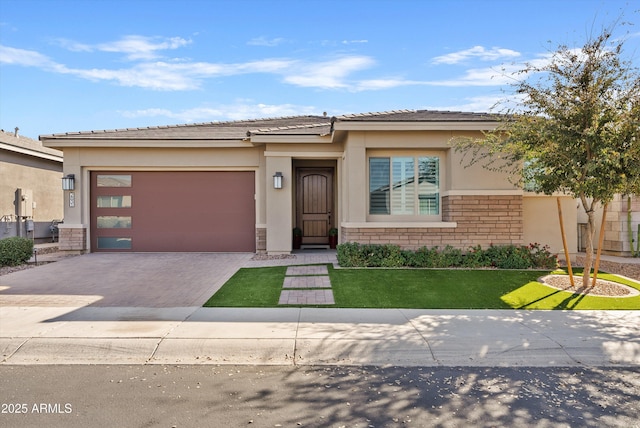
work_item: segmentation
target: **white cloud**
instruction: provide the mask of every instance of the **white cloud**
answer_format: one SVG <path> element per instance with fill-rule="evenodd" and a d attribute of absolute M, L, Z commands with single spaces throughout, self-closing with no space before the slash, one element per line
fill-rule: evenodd
<path fill-rule="evenodd" d="M 490 95 L 484 96 L 471 97 L 464 99 L 464 102 L 459 104 L 439 105 L 440 106 L 434 105 L 424 106 L 423 108 L 431 110 L 450 111 L 477 112 L 491 112 L 496 105 L 504 101 L 504 98 L 500 96 L 495 96 Z"/>
<path fill-rule="evenodd" d="M 376 79 L 363 80 L 357 83 L 352 89 L 356 91 L 382 90 L 405 86 L 435 86 L 439 87 L 502 86 L 514 81 L 513 73 L 518 69 L 514 66 L 503 66 L 503 69 L 493 68 L 469 69 L 466 73 L 456 78 L 440 80 L 412 80 L 400 78 Z"/>
<path fill-rule="evenodd" d="M 264 59 L 266 60 L 251 61 L 246 63 L 234 64 L 229 66 L 229 70 L 230 74 L 249 73 L 278 73 L 285 72 L 295 65 L 298 61 L 283 59 Z"/>
<path fill-rule="evenodd" d="M 256 46 L 274 47 L 279 45 L 286 41 L 284 38 L 275 38 L 269 39 L 264 36 L 260 36 L 252 39 L 247 42 L 247 45 Z"/>
<path fill-rule="evenodd" d="M 195 63 L 143 62 L 128 68 L 115 69 L 97 68 L 86 69 L 69 67 L 55 62 L 48 57 L 37 52 L 0 45 L 0 63 L 37 68 L 61 74 L 73 75 L 85 79 L 93 81 L 111 81 L 121 86 L 146 88 L 150 89 L 171 91 L 196 89 L 200 87 L 203 79 L 219 76 L 253 73 L 279 73 L 292 65 L 292 61 L 270 59 L 236 64 L 220 64 L 201 62 Z"/>
<path fill-rule="evenodd" d="M 436 86 L 454 87 L 475 86 L 500 86 L 512 83 L 514 82 L 513 73 L 520 69 L 516 66 L 502 66 L 502 69 L 494 68 L 490 67 L 486 68 L 468 69 L 464 75 L 457 78 L 424 82 L 426 84 Z"/>
<path fill-rule="evenodd" d="M 73 52 L 91 52 L 95 49 L 91 45 L 78 42 L 72 40 L 59 38 L 54 41 L 57 45 L 63 48 Z"/>
<path fill-rule="evenodd" d="M 159 51 L 172 50 L 188 45 L 192 41 L 177 37 L 166 38 L 154 37 L 149 37 L 138 35 L 123 36 L 120 40 L 92 45 L 81 43 L 66 39 L 57 39 L 56 42 L 62 47 L 69 50 L 77 52 L 92 52 L 96 51 L 125 54 L 128 60 L 151 60 L 159 57 Z"/>
<path fill-rule="evenodd" d="M 157 62 L 141 64 L 128 69 L 108 70 L 110 69 L 92 69 L 88 70 L 80 69 L 66 69 L 64 73 L 74 75 L 88 80 L 97 81 L 103 80 L 112 81 L 122 86 L 131 87 L 138 87 L 156 90 L 172 91 L 185 90 L 192 90 L 200 87 L 200 80 L 184 73 L 181 73 L 179 68 L 173 67 L 169 64 Z"/>
<path fill-rule="evenodd" d="M 240 63 L 221 63 L 178 61 L 171 62 L 163 61 L 147 61 L 156 50 L 162 48 L 175 48 L 186 43 L 182 39 L 168 41 L 150 46 L 147 41 L 109 45 L 113 51 L 127 52 L 131 59 L 143 60 L 128 68 L 111 69 L 107 68 L 75 68 L 60 64 L 37 52 L 0 46 L 0 63 L 35 67 L 62 74 L 72 75 L 92 81 L 110 81 L 122 86 L 146 88 L 156 90 L 175 91 L 199 89 L 205 80 L 223 76 L 260 73 L 281 76 L 284 82 L 295 86 L 323 88 L 348 88 L 349 84 L 346 80 L 351 73 L 370 67 L 374 64 L 373 59 L 363 56 L 343 56 L 333 60 L 319 62 L 271 58 Z M 76 46 L 75 49 L 94 49 L 96 47 Z M 99 45 L 102 50 L 108 45 Z"/>
<path fill-rule="evenodd" d="M 191 123 L 234 120 L 252 119 L 258 117 L 278 117 L 309 114 L 317 114 L 318 109 L 312 106 L 303 106 L 291 104 L 276 104 L 252 103 L 251 100 L 239 100 L 236 104 L 222 105 L 214 107 L 198 107 L 176 111 L 164 108 L 154 108 L 130 111 L 120 111 L 119 113 L 126 118 L 157 117 L 168 118 L 183 123 Z"/>
<path fill-rule="evenodd" d="M 495 47 L 488 49 L 482 46 L 474 46 L 472 48 L 436 57 L 432 59 L 432 64 L 457 64 L 463 62 L 468 59 L 473 58 L 479 59 L 483 61 L 494 61 L 511 58 L 516 58 L 520 56 L 520 53 L 509 49 Z"/>
<path fill-rule="evenodd" d="M 389 89 L 402 86 L 425 85 L 425 82 L 395 78 L 388 79 L 375 79 L 363 80 L 358 82 L 354 90 L 357 91 L 380 90 Z"/>
<path fill-rule="evenodd" d="M 127 55 L 128 59 L 132 60 L 145 59 L 152 59 L 157 57 L 157 51 L 172 50 L 188 45 L 191 41 L 179 37 L 165 38 L 153 38 L 135 35 L 124 36 L 121 40 L 97 45 L 97 50 L 108 52 L 123 53 Z"/>
<path fill-rule="evenodd" d="M 344 56 L 333 60 L 316 63 L 304 63 L 285 73 L 284 81 L 297 86 L 308 87 L 314 87 L 327 89 L 348 88 L 349 84 L 345 80 L 347 76 L 353 72 L 371 67 L 375 62 L 370 57 L 362 56 Z"/>
<path fill-rule="evenodd" d="M 122 43 L 94 45 L 91 49 L 109 49 L 124 53 L 137 60 L 132 66 L 121 68 L 76 68 L 57 63 L 48 57 L 37 52 L 14 48 L 0 45 L 0 63 L 40 68 L 46 71 L 71 75 L 93 81 L 108 81 L 121 86 L 166 91 L 180 91 L 200 89 L 207 79 L 246 74 L 270 74 L 281 78 L 284 83 L 305 88 L 340 89 L 356 92 L 392 89 L 397 87 L 422 85 L 451 87 L 500 86 L 514 81 L 513 73 L 520 69 L 513 65 L 469 69 L 458 77 L 439 80 L 412 80 L 399 77 L 357 80 L 352 77 L 357 72 L 373 67 L 376 63 L 372 57 L 357 55 L 345 55 L 319 62 L 291 59 L 269 58 L 238 63 L 193 62 L 188 60 L 160 61 L 148 61 L 159 49 L 175 49 L 186 44 L 187 40 L 175 38 L 152 44 L 145 38 L 122 38 Z M 542 55 L 532 61 L 542 65 L 549 58 Z M 89 49 L 85 45 L 77 45 L 75 49 Z"/>
<path fill-rule="evenodd" d="M 236 120 L 249 119 L 259 117 L 278 117 L 304 115 L 310 115 L 319 114 L 317 108 L 312 106 L 305 106 L 290 104 L 277 104 L 275 105 L 259 103 L 257 104 L 237 104 L 223 107 L 224 114 L 224 118 L 232 120 Z"/>
<path fill-rule="evenodd" d="M 368 43 L 368 40 L 366 39 L 362 39 L 358 40 L 344 40 L 343 39 L 342 44 L 348 45 L 346 44 L 361 44 Z"/>
<path fill-rule="evenodd" d="M 15 65 L 32 67 L 49 68 L 55 67 L 56 63 L 46 56 L 34 51 L 27 50 L 9 47 L 8 46 L 0 45 L 0 63 Z"/>

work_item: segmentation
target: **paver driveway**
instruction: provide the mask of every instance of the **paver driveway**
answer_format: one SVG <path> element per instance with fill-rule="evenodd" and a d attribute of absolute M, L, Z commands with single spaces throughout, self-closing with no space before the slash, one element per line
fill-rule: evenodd
<path fill-rule="evenodd" d="M 0 306 L 79 306 L 116 307 L 150 307 L 154 308 L 200 306 L 253 256 L 248 253 L 159 253 L 107 254 L 101 253 L 68 258 L 32 269 L 17 272 L 0 277 Z"/>

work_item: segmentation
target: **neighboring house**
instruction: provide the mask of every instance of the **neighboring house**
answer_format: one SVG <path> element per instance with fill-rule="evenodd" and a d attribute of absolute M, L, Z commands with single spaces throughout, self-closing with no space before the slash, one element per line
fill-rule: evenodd
<path fill-rule="evenodd" d="M 303 246 L 325 246 L 329 229 L 338 228 L 339 242 L 394 243 L 410 249 L 428 246 L 467 248 L 474 245 L 539 243 L 549 245 L 555 253 L 562 251 L 555 198 L 524 193 L 508 182 L 504 175 L 475 166 L 466 168 L 461 165 L 462 155 L 453 150 L 448 141 L 455 135 L 477 135 L 498 125 L 489 114 L 407 110 L 338 116 L 306 116 L 103 131 L 77 132 L 40 136 L 45 146 L 64 151 L 65 161 L 64 173 L 75 175 L 75 190 L 65 192 L 65 223 L 61 227 L 61 248 L 73 251 L 186 251 L 291 253 L 293 227 L 303 229 Z M 571 252 L 577 249 L 577 213 L 574 199 L 562 197 L 566 227 Z"/>
<path fill-rule="evenodd" d="M 603 254 L 619 256 L 631 256 L 633 253 L 631 245 L 633 240 L 633 249 L 637 251 L 640 232 L 640 196 L 634 195 L 630 199 L 625 195 L 616 195 L 611 203 L 609 203 L 605 220 L 605 230 L 602 249 Z M 586 230 L 587 216 L 579 201 L 577 201 L 578 211 L 578 250 L 584 253 L 586 244 Z M 594 246 L 597 247 L 602 221 L 602 207 L 596 211 L 596 229 L 594 239 Z"/>
<path fill-rule="evenodd" d="M 64 219 L 61 182 L 63 166 L 63 152 L 43 146 L 41 142 L 19 135 L 17 127 L 13 133 L 0 132 L 0 239 L 15 236 L 31 237 L 37 242 L 51 242 L 57 235 L 57 229 L 53 235 L 51 226 Z"/>

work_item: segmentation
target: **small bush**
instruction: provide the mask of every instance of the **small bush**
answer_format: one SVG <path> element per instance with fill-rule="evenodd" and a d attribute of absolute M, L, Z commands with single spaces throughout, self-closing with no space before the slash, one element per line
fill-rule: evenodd
<path fill-rule="evenodd" d="M 526 248 L 517 247 L 512 245 L 504 246 L 492 246 L 485 250 L 486 256 L 491 266 L 503 269 L 524 269 L 532 267 L 531 261 Z"/>
<path fill-rule="evenodd" d="M 486 267 L 491 265 L 487 255 L 486 251 L 482 250 L 481 246 L 478 245 L 474 247 L 470 247 L 468 251 L 464 254 L 463 265 L 466 267 L 473 268 Z"/>
<path fill-rule="evenodd" d="M 462 266 L 463 260 L 463 255 L 462 250 L 448 246 L 446 246 L 443 250 L 438 253 L 437 263 L 435 267 L 439 267 L 443 268 L 450 267 L 458 267 Z"/>
<path fill-rule="evenodd" d="M 407 266 L 412 267 L 422 267 L 420 268 L 434 267 L 438 254 L 437 247 L 430 249 L 426 247 L 422 247 L 415 251 L 405 251 L 405 258 L 407 261 Z"/>
<path fill-rule="evenodd" d="M 537 243 L 533 243 L 528 246 L 530 258 L 531 256 L 532 265 L 536 267 L 548 269 L 553 269 L 557 268 L 559 264 L 557 256 L 553 255 L 549 250 L 549 246 L 546 245 L 542 246 Z"/>
<path fill-rule="evenodd" d="M 337 245 L 337 258 L 339 262 L 340 266 L 347 267 L 359 267 L 366 266 L 366 257 L 361 245 L 357 243 L 345 243 Z"/>
<path fill-rule="evenodd" d="M 383 245 L 348 243 L 337 245 L 337 255 L 340 265 L 344 267 L 398 267 L 407 266 L 407 261 L 405 257 L 405 252 L 401 250 L 399 246 L 389 244 Z"/>
<path fill-rule="evenodd" d="M 466 252 L 450 246 L 440 249 L 436 247 L 431 248 L 423 247 L 415 251 L 403 250 L 396 245 L 388 244 L 381 245 L 371 244 L 344 243 L 337 246 L 337 256 L 339 264 L 344 267 L 403 267 L 436 268 L 463 267 L 471 268 L 492 267 L 503 269 L 522 269 L 533 268 L 552 269 L 557 267 L 557 257 L 551 254 L 547 246 L 541 246 L 537 243 L 526 246 L 516 246 L 512 245 L 500 246 L 492 246 L 483 250 L 480 245 L 469 248 Z"/>
<path fill-rule="evenodd" d="M 30 239 L 19 237 L 11 237 L 0 240 L 0 266 L 15 266 L 26 263 L 33 255 L 33 243 Z"/>
<path fill-rule="evenodd" d="M 406 266 L 406 260 L 402 251 L 399 246 L 395 245 L 384 245 L 383 248 L 384 248 L 383 253 L 384 257 L 381 264 L 382 267 L 401 267 Z"/>

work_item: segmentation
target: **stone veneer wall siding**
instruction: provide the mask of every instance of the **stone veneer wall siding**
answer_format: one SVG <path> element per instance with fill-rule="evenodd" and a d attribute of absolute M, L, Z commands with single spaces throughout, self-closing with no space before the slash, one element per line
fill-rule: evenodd
<path fill-rule="evenodd" d="M 457 222 L 457 228 L 406 228 L 400 227 L 358 228 L 342 227 L 342 242 L 357 242 L 363 244 L 395 244 L 404 249 L 416 249 L 422 247 L 443 247 L 449 245 L 456 248 L 466 249 L 471 246 L 480 245 L 485 248 L 491 244 L 498 245 L 523 245 L 523 195 L 456 195 L 442 197 L 442 222 Z"/>
<path fill-rule="evenodd" d="M 602 252 L 605 254 L 619 256 L 631 256 L 631 244 L 629 241 L 629 234 L 627 218 L 628 201 L 626 196 L 616 195 L 613 200 L 609 205 L 607 212 L 605 224 L 605 233 Z M 634 195 L 631 199 L 631 209 L 632 213 L 637 213 L 631 217 L 637 219 L 640 208 L 640 197 Z M 632 231 L 634 235 L 634 239 L 638 239 L 635 235 L 637 232 L 637 220 L 632 220 Z M 594 245 L 597 245 L 599 237 L 596 233 L 594 237 Z"/>
<path fill-rule="evenodd" d="M 76 251 L 83 252 L 87 250 L 86 245 L 87 232 L 86 228 L 59 228 L 59 249 L 62 251 Z"/>
<path fill-rule="evenodd" d="M 256 253 L 264 253 L 266 252 L 267 236 L 267 229 L 265 228 L 256 228 Z"/>

